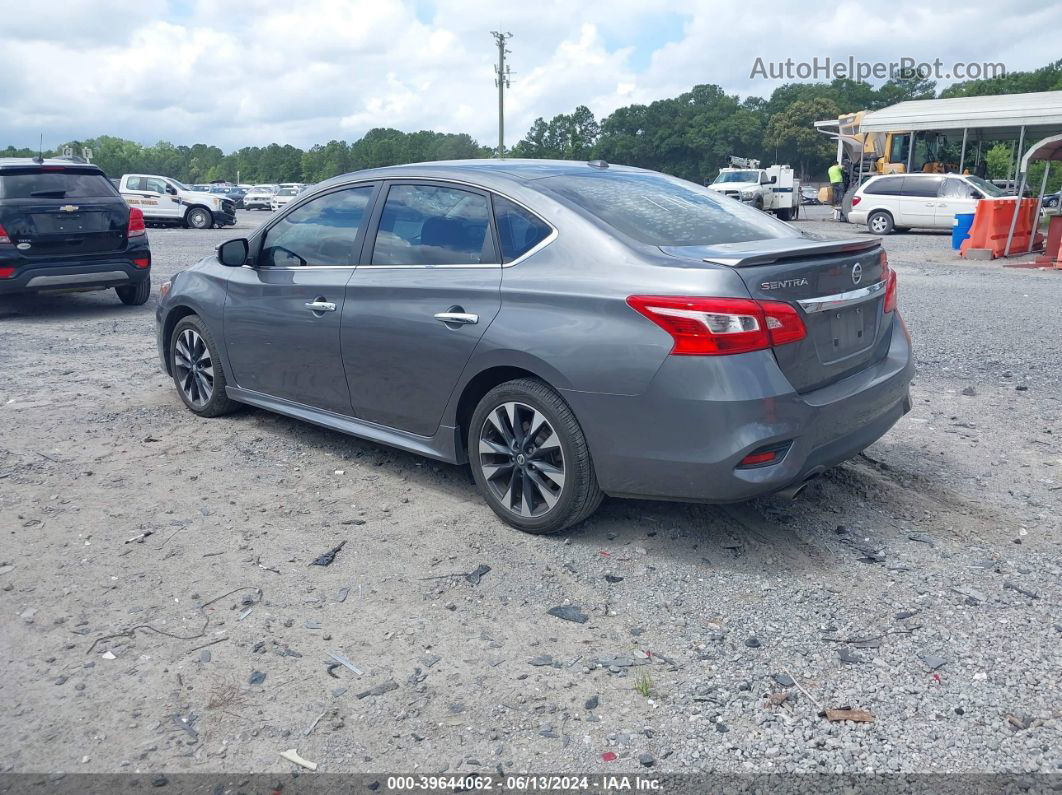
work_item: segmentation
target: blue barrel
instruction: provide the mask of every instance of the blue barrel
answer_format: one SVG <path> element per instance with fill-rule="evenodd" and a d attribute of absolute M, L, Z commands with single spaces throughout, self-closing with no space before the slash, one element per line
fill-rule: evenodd
<path fill-rule="evenodd" d="M 952 249 L 959 250 L 963 241 L 970 237 L 970 230 L 974 221 L 975 213 L 957 213 L 954 217 L 952 233 Z"/>

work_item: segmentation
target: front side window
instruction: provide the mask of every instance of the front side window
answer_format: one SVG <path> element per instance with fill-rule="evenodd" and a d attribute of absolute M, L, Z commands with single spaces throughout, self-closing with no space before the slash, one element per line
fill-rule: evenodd
<path fill-rule="evenodd" d="M 554 176 L 535 181 L 536 186 L 579 208 L 614 229 L 640 242 L 657 246 L 696 246 L 725 244 L 767 239 L 801 237 L 798 231 L 760 211 L 729 199 L 718 192 L 686 181 L 660 174 L 633 172 L 608 173 Z"/>
<path fill-rule="evenodd" d="M 489 229 L 488 203 L 486 196 L 461 189 L 429 185 L 397 184 L 391 186 L 381 215 L 371 260 L 372 265 L 417 265 L 476 264 L 497 262 Z"/>
<path fill-rule="evenodd" d="M 374 189 L 370 185 L 328 193 L 308 202 L 281 219 L 266 232 L 260 259 L 261 264 L 274 267 L 295 267 L 311 265 L 342 266 L 354 264 L 354 244 Z"/>
<path fill-rule="evenodd" d="M 510 201 L 496 195 L 493 200 L 495 220 L 501 247 L 503 263 L 508 263 L 522 256 L 548 237 L 552 231 L 550 226 L 533 214 Z"/>
<path fill-rule="evenodd" d="M 974 197 L 975 191 L 971 186 L 960 179 L 952 178 L 948 178 L 943 181 L 939 195 L 942 198 L 955 199 L 966 199 Z"/>

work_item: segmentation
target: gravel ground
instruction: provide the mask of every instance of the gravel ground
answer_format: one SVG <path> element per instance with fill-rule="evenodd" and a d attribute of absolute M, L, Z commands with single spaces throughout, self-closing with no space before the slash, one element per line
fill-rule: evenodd
<path fill-rule="evenodd" d="M 123 307 L 111 292 L 0 301 L 0 403 L 4 430 L 0 450 L 0 694 L 0 770 L 25 772 L 220 771 L 290 772 L 278 753 L 292 747 L 324 771 L 484 772 L 889 771 L 1060 771 L 1061 628 L 1058 544 L 1062 495 L 1062 274 L 959 261 L 943 234 L 905 234 L 886 239 L 918 358 L 913 411 L 866 454 L 825 474 L 794 503 L 775 498 L 722 507 L 608 500 L 587 524 L 565 537 L 529 537 L 502 526 L 479 499 L 466 472 L 253 409 L 213 421 L 186 412 L 156 361 L 153 306 Z M 156 284 L 234 232 L 151 229 Z M 814 209 L 803 226 L 830 235 L 859 234 Z M 830 721 L 820 711 L 846 707 L 871 713 L 872 722 Z M 562 620 L 546 612 L 564 604 L 578 608 L 586 623 Z M 315 557 L 346 540 L 330 567 L 308 566 Z M 266 215 L 242 212 L 239 229 L 249 229 Z M 334 650 L 360 669 L 329 665 Z"/>

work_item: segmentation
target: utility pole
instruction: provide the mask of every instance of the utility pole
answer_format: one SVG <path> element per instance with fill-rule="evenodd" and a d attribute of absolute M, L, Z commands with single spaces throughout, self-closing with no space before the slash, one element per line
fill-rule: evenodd
<path fill-rule="evenodd" d="M 495 83 L 498 88 L 498 96 L 499 132 L 497 156 L 502 159 L 505 153 L 504 136 L 504 90 L 510 86 L 510 70 L 505 62 L 505 58 L 511 51 L 506 48 L 506 41 L 512 37 L 512 33 L 492 31 L 498 50 L 498 63 L 495 67 L 496 75 Z"/>

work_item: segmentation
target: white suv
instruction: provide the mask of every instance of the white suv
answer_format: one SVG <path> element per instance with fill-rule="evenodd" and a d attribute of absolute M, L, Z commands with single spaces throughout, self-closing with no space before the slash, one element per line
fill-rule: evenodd
<path fill-rule="evenodd" d="M 956 213 L 974 213 L 978 199 L 1005 196 L 1004 191 L 982 178 L 970 175 L 911 173 L 874 176 L 865 182 L 852 197 L 852 206 L 847 215 L 848 222 L 866 225 L 870 232 L 880 235 L 888 234 L 894 230 L 903 231 L 912 227 L 951 230 Z"/>

